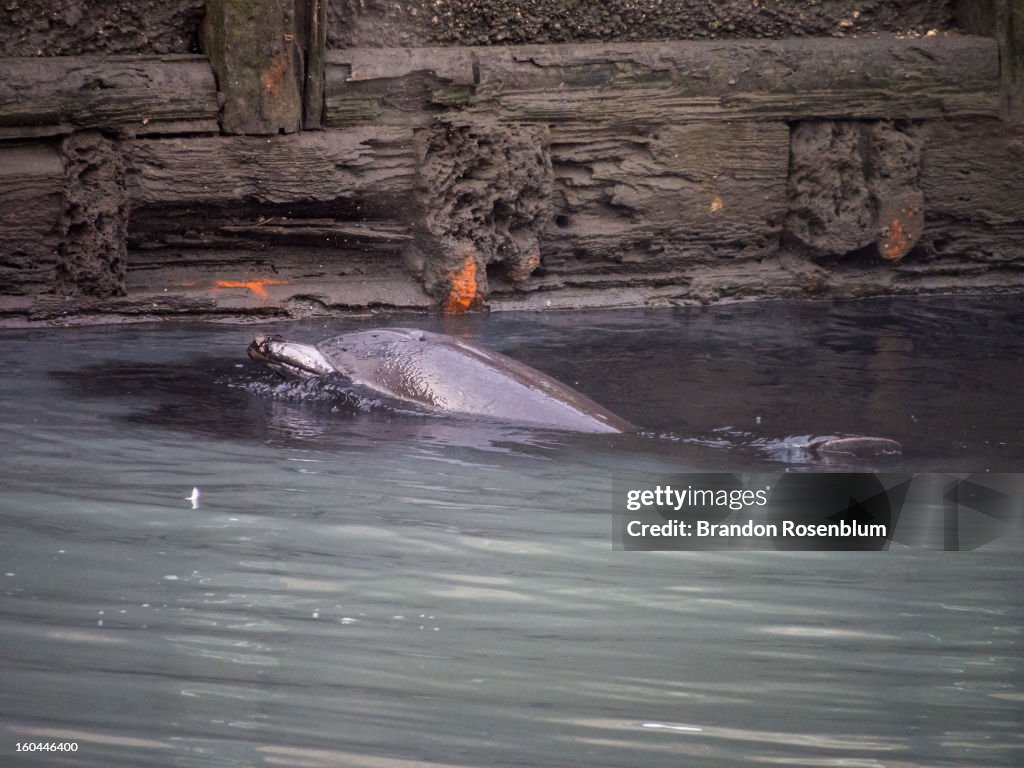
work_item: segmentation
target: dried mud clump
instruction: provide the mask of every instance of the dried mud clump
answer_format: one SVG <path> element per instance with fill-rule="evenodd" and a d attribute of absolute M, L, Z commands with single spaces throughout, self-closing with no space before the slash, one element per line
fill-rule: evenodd
<path fill-rule="evenodd" d="M 789 209 L 785 229 L 785 239 L 788 245 L 817 258 L 840 256 L 867 251 L 891 261 L 899 260 L 914 247 L 923 230 L 924 200 L 920 185 L 922 143 L 916 127 L 885 121 L 808 121 L 797 124 L 792 130 L 790 168 L 788 187 Z"/>
<path fill-rule="evenodd" d="M 62 234 L 57 266 L 56 291 L 66 295 L 82 294 L 98 297 L 125 295 L 126 255 L 126 232 L 128 213 L 125 164 L 117 143 L 97 132 L 90 131 L 73 134 L 64 140 L 62 148 L 65 160 L 65 198 L 61 224 Z"/>
<path fill-rule="evenodd" d="M 552 171 L 546 127 L 504 125 L 494 121 L 461 117 L 444 119 L 418 136 L 418 165 L 412 240 L 405 250 L 406 266 L 422 280 L 427 291 L 450 313 L 480 307 L 489 292 L 487 268 L 495 264 L 511 282 L 524 282 L 540 264 L 539 236 L 549 221 L 551 208 Z"/>

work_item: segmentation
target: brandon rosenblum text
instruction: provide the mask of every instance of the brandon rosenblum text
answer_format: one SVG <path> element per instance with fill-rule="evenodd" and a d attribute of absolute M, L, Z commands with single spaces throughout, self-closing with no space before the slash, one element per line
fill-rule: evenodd
<path fill-rule="evenodd" d="M 691 522 L 676 520 L 653 524 L 632 519 L 626 526 L 627 535 L 634 538 L 649 537 L 746 538 L 778 538 L 782 537 L 805 538 L 821 537 L 866 538 L 887 537 L 887 525 L 842 521 L 826 524 L 805 524 L 788 521 L 778 523 L 759 523 L 749 520 L 745 523 L 718 524 L 703 520 Z"/>

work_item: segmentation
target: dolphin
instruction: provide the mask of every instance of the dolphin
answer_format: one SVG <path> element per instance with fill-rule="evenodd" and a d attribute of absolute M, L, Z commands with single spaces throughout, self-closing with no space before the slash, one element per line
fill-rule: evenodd
<path fill-rule="evenodd" d="M 288 379 L 297 380 L 338 376 L 369 393 L 437 411 L 578 432 L 617 433 L 638 431 L 636 426 L 580 393 L 544 373 L 511 358 L 458 337 L 411 328 L 386 328 L 345 333 L 309 345 L 275 336 L 257 336 L 248 347 L 248 356 Z M 797 445 L 787 443 L 785 447 L 817 455 L 825 459 L 862 459 L 903 453 L 900 443 L 887 438 L 852 435 L 827 435 L 806 438 Z"/>
<path fill-rule="evenodd" d="M 306 345 L 277 336 L 257 336 L 249 346 L 248 356 L 289 379 L 338 376 L 371 393 L 437 411 L 579 432 L 612 433 L 635 431 L 634 425 L 561 382 L 514 359 L 453 336 L 410 328 L 387 328 L 346 333 Z"/>

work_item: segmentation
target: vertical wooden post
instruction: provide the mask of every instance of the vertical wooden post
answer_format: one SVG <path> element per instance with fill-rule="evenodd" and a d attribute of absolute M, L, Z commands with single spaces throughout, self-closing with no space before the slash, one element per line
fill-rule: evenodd
<path fill-rule="evenodd" d="M 956 0 L 955 9 L 957 25 L 968 34 L 989 37 L 996 37 L 996 3 L 1000 0 Z"/>
<path fill-rule="evenodd" d="M 1003 118 L 1009 122 L 1024 123 L 1024 0 L 997 0 L 997 37 L 999 42 L 1001 83 L 1001 106 Z"/>
<path fill-rule="evenodd" d="M 302 128 L 302 58 L 296 35 L 294 0 L 208 0 L 203 28 L 203 46 L 218 80 L 218 89 L 222 99 L 221 128 L 224 133 L 261 135 L 296 132 Z"/>
<path fill-rule="evenodd" d="M 302 46 L 305 52 L 305 76 L 303 98 L 303 128 L 308 129 L 319 129 L 322 125 L 322 116 L 324 101 L 324 79 L 327 23 L 326 17 L 328 0 L 295 0 L 297 17 L 302 30 Z"/>
<path fill-rule="evenodd" d="M 957 0 L 956 7 L 957 22 L 967 33 L 996 38 L 999 46 L 1000 73 L 1001 115 L 1006 122 L 1024 123 L 1024 0 Z"/>

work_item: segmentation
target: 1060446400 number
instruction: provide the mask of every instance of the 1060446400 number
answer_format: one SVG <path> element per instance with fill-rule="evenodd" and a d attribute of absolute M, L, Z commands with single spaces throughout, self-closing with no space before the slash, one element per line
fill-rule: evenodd
<path fill-rule="evenodd" d="M 76 752 L 79 745 L 75 742 L 18 742 L 16 745 L 16 751 L 21 752 Z"/>

